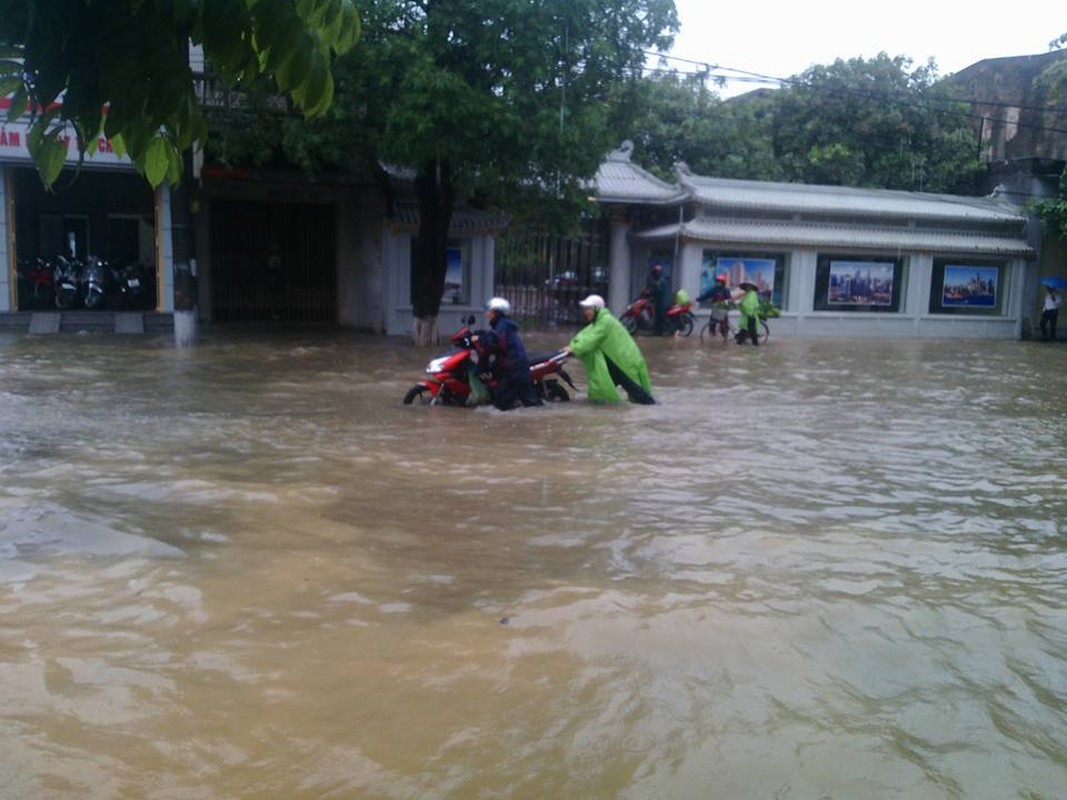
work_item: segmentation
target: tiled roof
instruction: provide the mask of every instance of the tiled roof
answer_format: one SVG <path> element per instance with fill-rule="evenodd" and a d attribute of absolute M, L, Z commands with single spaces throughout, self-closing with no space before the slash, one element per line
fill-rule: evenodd
<path fill-rule="evenodd" d="M 684 189 L 675 184 L 668 183 L 656 177 L 630 161 L 632 150 L 632 144 L 626 142 L 623 147 L 611 154 L 599 167 L 595 180 L 596 199 L 602 203 L 676 204 L 684 201 L 689 195 Z"/>
<path fill-rule="evenodd" d="M 780 245 L 889 251 L 1026 256 L 1033 256 L 1034 252 L 1025 239 L 1008 236 L 1000 237 L 987 233 L 970 233 L 948 230 L 858 225 L 832 225 L 798 222 L 777 222 L 701 217 L 682 224 L 668 225 L 634 234 L 637 239 L 668 239 L 679 235 L 688 240 L 739 244 Z"/>
<path fill-rule="evenodd" d="M 1017 206 L 994 197 L 972 197 L 904 191 L 737 180 L 697 176 L 680 171 L 679 179 L 697 204 L 709 209 L 726 209 L 740 211 L 894 219 L 935 220 L 948 222 L 1007 223 L 1022 224 L 1025 220 Z"/>

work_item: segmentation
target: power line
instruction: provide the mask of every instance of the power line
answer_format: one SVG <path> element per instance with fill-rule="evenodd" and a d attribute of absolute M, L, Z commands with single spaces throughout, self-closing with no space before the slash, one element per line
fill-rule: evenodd
<path fill-rule="evenodd" d="M 1004 119 L 974 112 L 965 112 L 954 108 L 938 107 L 935 103 L 957 105 L 983 106 L 1000 109 L 1008 108 L 1041 113 L 1067 113 L 1067 108 L 1059 106 L 1024 106 L 998 101 L 959 97 L 927 98 L 921 101 L 905 97 L 881 93 L 865 92 L 847 88 L 815 87 L 832 94 L 843 94 L 946 114 L 973 120 L 1009 123 Z M 644 51 L 648 55 L 654 55 L 658 58 L 703 67 L 699 72 L 681 72 L 677 70 L 645 69 L 650 72 L 673 74 L 693 78 L 706 78 L 775 84 L 781 87 L 800 85 L 801 81 L 790 78 L 782 78 L 695 60 Z M 1048 133 L 1067 135 L 1067 130 L 1016 120 L 1009 122 L 1019 128 Z M 710 70 L 727 70 L 738 73 L 738 77 L 714 74 Z"/>
<path fill-rule="evenodd" d="M 710 77 L 730 80 L 762 82 L 784 86 L 803 83 L 795 78 L 785 78 L 725 66 L 717 64 L 649 51 L 641 51 L 647 56 L 652 56 L 664 60 L 701 67 L 701 72 L 684 72 L 668 69 L 667 72 L 673 72 L 689 77 L 700 77 L 706 75 Z M 959 102 L 998 108 L 1015 108 L 1020 110 L 1044 112 L 1060 112 L 1067 111 L 1064 107 L 1056 105 L 1050 106 L 1033 106 L 1019 105 L 1002 101 L 963 97 L 954 97 L 943 102 Z M 724 70 L 738 74 L 737 79 L 727 75 L 716 75 L 711 73 L 712 70 Z M 645 68 L 652 72 L 663 72 L 664 70 Z"/>

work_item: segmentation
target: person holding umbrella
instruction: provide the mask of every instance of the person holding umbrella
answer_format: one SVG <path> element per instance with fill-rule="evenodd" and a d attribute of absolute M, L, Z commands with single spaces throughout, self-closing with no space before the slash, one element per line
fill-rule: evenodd
<path fill-rule="evenodd" d="M 1040 323 L 1041 341 L 1056 341 L 1057 335 L 1056 331 L 1058 318 L 1058 311 L 1061 304 L 1061 300 L 1051 283 L 1046 283 L 1047 294 L 1045 298 Z"/>

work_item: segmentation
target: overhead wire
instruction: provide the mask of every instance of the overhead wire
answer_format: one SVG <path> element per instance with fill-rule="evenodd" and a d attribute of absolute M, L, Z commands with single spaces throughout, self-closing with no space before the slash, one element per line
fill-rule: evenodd
<path fill-rule="evenodd" d="M 817 87 L 826 92 L 856 96 L 924 109 L 974 120 L 1004 121 L 986 114 L 967 112 L 955 108 L 937 107 L 934 103 L 1003 109 L 1007 108 L 1044 113 L 1067 113 L 1067 106 L 1023 106 L 1002 101 L 963 97 L 925 98 L 921 100 L 885 93 L 865 92 L 844 87 L 835 89 Z M 675 62 L 701 68 L 697 71 L 684 72 L 673 68 L 645 67 L 644 72 L 656 74 L 674 74 L 690 78 L 759 83 L 770 86 L 786 87 L 803 83 L 795 78 L 785 78 L 652 51 L 643 51 L 645 55 L 666 62 Z M 1067 134 L 1067 130 L 1018 120 L 1011 122 L 1019 128 L 1057 134 Z M 713 71 L 727 71 L 737 76 L 719 74 Z"/>

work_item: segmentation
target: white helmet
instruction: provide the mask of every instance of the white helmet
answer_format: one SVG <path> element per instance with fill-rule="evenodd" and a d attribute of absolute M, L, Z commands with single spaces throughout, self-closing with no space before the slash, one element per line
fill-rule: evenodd
<path fill-rule="evenodd" d="M 580 301 L 579 305 L 584 308 L 604 309 L 605 305 L 605 300 L 599 295 L 595 294 L 591 294 L 581 301 Z"/>
<path fill-rule="evenodd" d="M 493 310 L 504 315 L 510 313 L 511 309 L 510 303 L 505 299 L 501 297 L 492 297 L 486 305 L 486 310 Z"/>

